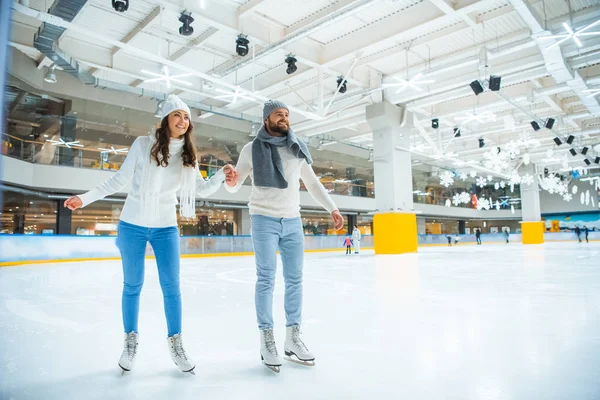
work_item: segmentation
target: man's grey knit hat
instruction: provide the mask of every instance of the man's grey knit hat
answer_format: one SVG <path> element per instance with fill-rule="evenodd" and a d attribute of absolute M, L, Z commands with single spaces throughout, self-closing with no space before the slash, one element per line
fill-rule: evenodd
<path fill-rule="evenodd" d="M 279 108 L 283 108 L 289 111 L 288 107 L 282 102 L 281 101 L 273 100 L 269 100 L 264 104 L 263 113 L 263 121 L 267 119 L 272 112 Z"/>

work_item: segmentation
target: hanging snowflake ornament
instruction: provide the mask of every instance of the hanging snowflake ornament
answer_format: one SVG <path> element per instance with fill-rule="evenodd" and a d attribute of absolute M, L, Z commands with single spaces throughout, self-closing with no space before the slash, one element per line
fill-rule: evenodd
<path fill-rule="evenodd" d="M 471 195 L 467 192 L 463 192 L 461 193 L 459 198 L 462 204 L 467 204 L 471 202 Z"/>
<path fill-rule="evenodd" d="M 580 201 L 582 205 L 585 204 L 585 194 L 582 192 L 580 196 Z"/>
<path fill-rule="evenodd" d="M 491 204 L 489 199 L 485 198 L 480 198 L 478 201 L 477 205 L 477 209 L 479 210 L 483 209 L 488 210 L 491 208 Z"/>
<path fill-rule="evenodd" d="M 520 184 L 521 180 L 521 178 L 517 171 L 513 171 L 513 172 L 510 179 L 510 185 L 514 187 L 516 185 Z"/>
<path fill-rule="evenodd" d="M 448 187 L 454 183 L 454 174 L 450 171 L 443 171 L 440 175 L 440 184 L 446 187 Z"/>
<path fill-rule="evenodd" d="M 571 194 L 567 193 L 562 196 L 564 201 L 566 202 L 570 202 L 573 198 L 573 196 Z"/>
<path fill-rule="evenodd" d="M 486 179 L 483 177 L 477 177 L 476 181 L 476 185 L 480 187 L 481 188 L 485 187 L 487 184 L 487 179 Z"/>
<path fill-rule="evenodd" d="M 511 205 L 511 213 L 514 214 L 515 214 L 515 212 L 514 205 Z"/>
<path fill-rule="evenodd" d="M 477 176 L 477 172 L 475 171 L 471 171 L 470 174 L 471 177 L 474 178 Z"/>
<path fill-rule="evenodd" d="M 585 204 L 588 205 L 589 205 L 590 201 L 590 192 L 588 189 L 585 193 Z"/>
<path fill-rule="evenodd" d="M 521 177 L 521 184 L 528 185 L 529 185 L 533 184 L 534 180 L 533 176 L 530 174 L 525 174 L 525 175 Z"/>
<path fill-rule="evenodd" d="M 572 193 L 573 195 L 577 194 L 578 190 L 578 186 L 577 185 L 573 185 L 572 189 Z"/>
<path fill-rule="evenodd" d="M 463 181 L 465 181 L 469 179 L 469 175 L 465 172 L 464 172 L 460 174 L 460 179 Z"/>
<path fill-rule="evenodd" d="M 500 203 L 497 199 L 496 204 L 496 210 L 500 211 Z"/>
<path fill-rule="evenodd" d="M 504 181 L 502 181 L 499 183 L 500 187 L 500 188 L 504 189 L 506 186 L 506 182 Z"/>
<path fill-rule="evenodd" d="M 451 207 L 451 201 L 450 199 L 446 199 L 445 204 L 446 207 Z"/>
<path fill-rule="evenodd" d="M 495 182 L 494 186 L 495 190 L 499 190 L 500 186 L 501 185 L 497 182 Z"/>

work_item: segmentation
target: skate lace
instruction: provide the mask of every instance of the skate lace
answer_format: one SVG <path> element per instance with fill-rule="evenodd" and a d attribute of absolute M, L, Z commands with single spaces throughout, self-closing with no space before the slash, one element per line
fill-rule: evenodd
<path fill-rule="evenodd" d="M 181 337 L 179 337 L 175 339 L 174 344 L 175 351 L 178 356 L 187 361 L 187 356 L 184 349 L 183 349 Z"/>
<path fill-rule="evenodd" d="M 270 353 L 274 355 L 278 355 L 275 343 L 273 331 L 271 330 L 265 330 L 265 344 L 268 351 Z"/>
<path fill-rule="evenodd" d="M 308 352 L 309 351 L 306 345 L 305 345 L 300 337 L 301 332 L 299 327 L 295 326 L 297 327 L 292 328 L 292 340 L 293 344 L 304 352 Z"/>
<path fill-rule="evenodd" d="M 137 353 L 137 344 L 136 335 L 132 333 L 128 335 L 127 340 L 127 351 L 128 357 L 130 360 L 134 359 Z"/>

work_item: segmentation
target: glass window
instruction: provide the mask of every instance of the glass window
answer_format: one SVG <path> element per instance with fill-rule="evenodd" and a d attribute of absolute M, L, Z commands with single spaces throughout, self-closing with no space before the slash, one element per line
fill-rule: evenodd
<path fill-rule="evenodd" d="M 37 196 L 30 194 L 24 194 L 16 191 L 6 190 L 3 191 L 0 233 L 9 234 L 52 234 L 56 233 L 56 224 L 57 200 Z"/>

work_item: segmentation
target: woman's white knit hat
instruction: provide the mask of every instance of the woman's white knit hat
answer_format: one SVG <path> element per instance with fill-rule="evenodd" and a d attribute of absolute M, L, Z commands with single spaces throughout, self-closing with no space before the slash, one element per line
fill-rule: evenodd
<path fill-rule="evenodd" d="M 177 96 L 170 94 L 167 98 L 163 103 L 159 110 L 160 118 L 162 119 L 167 116 L 172 112 L 176 110 L 181 110 L 186 112 L 191 119 L 191 115 L 189 107 Z"/>

